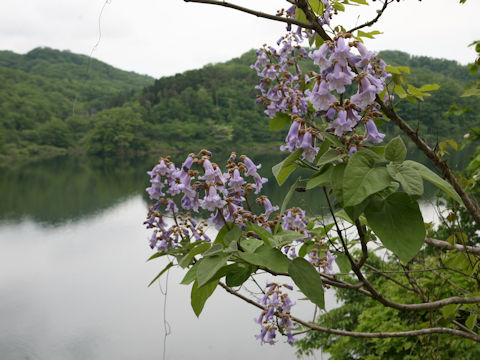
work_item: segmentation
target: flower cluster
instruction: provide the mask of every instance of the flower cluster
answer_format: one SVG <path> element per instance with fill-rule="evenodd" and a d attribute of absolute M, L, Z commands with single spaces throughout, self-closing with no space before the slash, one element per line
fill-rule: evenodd
<path fill-rule="evenodd" d="M 333 263 L 337 256 L 330 253 L 330 251 L 322 249 L 314 249 L 308 254 L 308 259 L 311 264 L 316 267 L 323 269 L 323 273 L 329 275 L 333 273 Z M 319 256 L 319 252 L 326 252 L 325 256 Z"/>
<path fill-rule="evenodd" d="M 205 222 L 198 226 L 187 211 L 198 212 L 202 210 L 210 212 L 210 221 L 219 229 L 227 223 L 232 222 L 243 228 L 246 221 L 255 223 L 269 230 L 275 225 L 274 221 L 269 221 L 269 216 L 280 208 L 273 206 L 268 198 L 264 195 L 259 196 L 255 201 L 265 209 L 261 215 L 255 215 L 252 211 L 248 202 L 248 194 L 259 194 L 267 179 L 259 175 L 258 170 L 262 165 L 256 165 L 245 154 L 239 157 L 233 152 L 227 162 L 226 171 L 222 172 L 219 166 L 211 161 L 211 153 L 203 149 L 198 156 L 190 153 L 180 168 L 176 167 L 169 157 L 160 159 L 158 164 L 149 173 L 151 186 L 146 189 L 151 199 L 158 200 L 150 209 L 148 216 L 147 227 L 156 229 L 150 240 L 150 246 L 162 252 L 172 249 L 181 239 L 189 239 L 210 241 L 204 230 Z M 163 210 L 175 220 L 173 225 L 168 227 L 161 212 Z M 200 169 L 194 170 L 194 166 Z"/>
<path fill-rule="evenodd" d="M 291 307 L 294 305 L 287 294 L 282 292 L 282 287 L 290 290 L 294 290 L 291 286 L 286 284 L 280 285 L 274 282 L 267 284 L 265 295 L 258 301 L 265 309 L 255 321 L 262 326 L 260 334 L 254 336 L 263 343 L 274 344 L 277 330 L 286 335 L 288 344 L 292 344 L 295 340 L 292 334 L 292 329 L 296 328 L 291 319 L 290 314 Z"/>
<path fill-rule="evenodd" d="M 385 137 L 377 129 L 374 119 L 380 117 L 375 99 L 386 90 L 386 81 L 390 75 L 385 70 L 386 64 L 358 40 L 349 41 L 353 36 L 348 33 L 339 33 L 331 40 L 324 41 L 318 49 L 308 53 L 301 44 L 306 39 L 311 39 L 313 35 L 312 31 L 298 29 L 294 31 L 288 26 L 288 33 L 277 42 L 279 48 L 265 47 L 257 51 L 257 60 L 253 66 L 261 80 L 257 88 L 261 93 L 257 101 L 263 103 L 266 107 L 265 113 L 273 119 L 279 112 L 292 116 L 292 123 L 286 139 L 286 144 L 281 147 L 282 151 L 294 151 L 300 148 L 304 149 L 303 158 L 312 162 L 318 152 L 317 142 L 323 140 L 320 130 L 330 132 L 341 138 L 351 156 L 364 142 L 379 143 Z M 328 0 L 323 0 L 323 16 L 318 18 L 320 24 L 328 24 L 331 17 L 334 12 Z M 302 72 L 301 61 L 308 57 L 318 66 L 318 71 Z M 294 6 L 285 12 L 287 17 L 292 17 L 295 11 Z M 346 98 L 347 89 L 351 87 L 350 93 L 355 92 L 350 98 Z M 391 100 L 386 92 L 386 99 Z"/>

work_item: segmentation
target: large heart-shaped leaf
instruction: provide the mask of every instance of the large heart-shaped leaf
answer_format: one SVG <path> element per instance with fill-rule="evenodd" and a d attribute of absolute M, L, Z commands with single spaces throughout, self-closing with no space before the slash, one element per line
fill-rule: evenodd
<path fill-rule="evenodd" d="M 384 246 L 400 258 L 403 262 L 407 262 L 413 258 L 423 245 L 426 233 L 423 218 L 419 208 L 418 203 L 405 193 L 398 192 L 392 194 L 384 199 L 379 196 L 374 196 L 365 210 L 365 215 L 371 228 L 380 239 Z"/>
<path fill-rule="evenodd" d="M 359 204 L 369 196 L 389 186 L 392 179 L 384 167 L 375 168 L 375 161 L 370 155 L 365 152 L 356 152 L 351 158 L 346 166 L 343 178 L 343 199 L 345 207 L 353 206 Z"/>

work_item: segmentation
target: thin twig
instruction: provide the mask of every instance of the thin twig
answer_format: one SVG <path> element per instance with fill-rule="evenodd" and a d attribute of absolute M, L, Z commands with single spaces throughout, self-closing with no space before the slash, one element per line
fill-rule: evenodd
<path fill-rule="evenodd" d="M 310 323 L 293 316 L 291 316 L 292 321 L 296 322 L 310 329 L 327 333 L 345 336 L 365 338 L 382 338 L 405 337 L 418 336 L 436 334 L 449 334 L 458 336 L 472 340 L 476 342 L 480 342 L 480 336 L 451 328 L 430 328 L 417 330 L 398 332 L 379 332 L 375 333 L 361 332 L 355 332 L 329 328 L 316 325 Z M 254 301 L 232 289 L 220 281 L 219 285 L 229 293 L 262 310 L 267 311 L 264 307 Z"/>
<path fill-rule="evenodd" d="M 312 29 L 316 28 L 311 24 L 306 23 L 296 20 L 292 18 L 288 18 L 280 16 L 273 15 L 259 11 L 247 8 L 231 3 L 225 1 L 207 0 L 183 0 L 186 2 L 207 4 L 220 6 L 230 8 L 253 15 L 259 17 L 271 20 L 282 22 L 289 24 L 297 25 L 303 28 Z"/>
<path fill-rule="evenodd" d="M 386 0 L 383 5 L 383 6 L 381 10 L 378 10 L 377 15 L 374 19 L 363 24 L 355 27 L 347 31 L 349 33 L 354 33 L 352 32 L 362 28 L 371 26 L 378 21 L 383 14 L 387 7 L 393 0 Z"/>

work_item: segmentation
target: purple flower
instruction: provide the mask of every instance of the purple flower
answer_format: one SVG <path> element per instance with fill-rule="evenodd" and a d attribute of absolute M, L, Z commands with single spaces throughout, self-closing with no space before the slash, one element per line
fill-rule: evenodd
<path fill-rule="evenodd" d="M 354 145 L 350 147 L 349 152 L 349 156 L 353 156 L 357 151 L 357 147 Z"/>
<path fill-rule="evenodd" d="M 313 146 L 313 140 L 312 135 L 310 131 L 306 131 L 303 137 L 302 143 L 300 144 L 300 148 L 304 149 L 303 154 L 304 158 L 308 161 L 313 162 L 318 152 L 318 148 Z"/>
<path fill-rule="evenodd" d="M 334 255 L 327 251 L 326 256 L 327 257 L 326 261 L 326 265 L 324 269 L 324 273 L 330 275 L 328 274 L 332 274 L 333 268 L 333 263 L 335 260 L 337 256 Z"/>
<path fill-rule="evenodd" d="M 335 129 L 334 133 L 338 136 L 342 136 L 343 134 L 347 132 L 352 131 L 354 125 L 356 124 L 354 122 L 347 118 L 347 112 L 344 110 L 340 110 L 339 112 L 338 110 L 337 118 L 336 118 L 331 126 L 331 128 Z"/>
<path fill-rule="evenodd" d="M 269 215 L 273 212 L 279 210 L 279 206 L 272 206 L 271 202 L 270 201 L 267 197 L 264 197 L 262 200 L 263 205 L 265 208 L 265 213 L 261 214 L 264 215 L 268 220 Z"/>
<path fill-rule="evenodd" d="M 166 211 L 173 213 L 177 213 L 178 211 L 178 209 L 176 205 L 173 201 L 172 199 L 168 199 L 168 202 L 166 207 Z"/>
<path fill-rule="evenodd" d="M 343 65 L 339 62 L 337 62 L 334 67 L 334 71 L 329 73 L 327 76 L 327 80 L 329 81 L 328 86 L 329 90 L 333 90 L 337 91 L 337 93 L 341 94 L 345 92 L 345 85 L 350 85 L 355 75 L 350 69 L 348 65 Z"/>
<path fill-rule="evenodd" d="M 255 165 L 247 156 L 243 156 L 243 158 L 242 158 L 244 163 L 247 168 L 246 176 L 252 176 L 258 171 L 256 170 L 261 168 L 261 165 Z"/>
<path fill-rule="evenodd" d="M 229 186 L 231 187 L 233 191 L 240 193 L 243 193 L 243 187 L 242 187 L 246 182 L 240 175 L 238 168 L 235 168 L 233 172 L 232 176 L 229 182 Z"/>
<path fill-rule="evenodd" d="M 290 128 L 288 133 L 286 139 L 285 138 L 286 145 L 282 145 L 280 148 L 281 152 L 287 150 L 291 152 L 295 151 L 299 142 L 299 129 L 300 125 L 298 121 L 293 121 Z"/>
<path fill-rule="evenodd" d="M 346 66 L 349 59 L 353 58 L 353 54 L 351 53 L 350 46 L 346 44 L 343 37 L 339 37 L 335 43 L 335 47 L 333 55 L 331 56 L 331 60 L 337 59 L 338 63 L 344 66 Z"/>
<path fill-rule="evenodd" d="M 309 54 L 310 58 L 313 59 L 313 62 L 320 67 L 320 71 L 322 71 L 329 67 L 331 65 L 331 61 L 326 58 L 327 53 L 329 48 L 328 44 L 325 41 L 320 47 L 320 48 Z"/>
<path fill-rule="evenodd" d="M 314 109 L 318 111 L 324 111 L 328 110 L 333 103 L 337 100 L 336 97 L 329 92 L 326 81 L 322 81 L 319 85 L 317 82 L 312 90 L 307 89 L 305 93 L 309 102 L 313 105 Z"/>
<path fill-rule="evenodd" d="M 351 97 L 351 102 L 359 106 L 362 110 L 364 109 L 373 102 L 374 102 L 377 91 L 377 87 L 373 85 L 367 78 L 362 78 L 360 82 L 357 94 L 356 94 Z"/>
<path fill-rule="evenodd" d="M 154 248 L 157 242 L 157 233 L 155 232 L 154 231 L 149 241 L 149 245 L 151 248 L 152 249 Z"/>
<path fill-rule="evenodd" d="M 374 143 L 378 143 L 382 141 L 385 136 L 385 134 L 379 133 L 375 124 L 373 120 L 369 119 L 366 124 L 367 137 L 366 135 L 365 140 Z"/>
<path fill-rule="evenodd" d="M 200 201 L 201 207 L 209 211 L 213 211 L 217 208 L 222 208 L 225 206 L 226 202 L 225 200 L 222 200 L 218 194 L 214 184 L 210 184 L 208 190 L 208 191 L 204 199 Z"/>

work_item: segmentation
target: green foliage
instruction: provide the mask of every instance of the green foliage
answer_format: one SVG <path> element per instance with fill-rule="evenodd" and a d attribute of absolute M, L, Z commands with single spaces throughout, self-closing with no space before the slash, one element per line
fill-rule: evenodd
<path fill-rule="evenodd" d="M 383 245 L 390 250 L 404 262 L 406 263 L 412 259 L 417 253 L 423 245 L 426 233 L 422 215 L 419 208 L 418 203 L 405 193 L 397 192 L 385 198 L 378 196 L 373 197 L 368 205 L 365 209 L 365 213 L 369 226 L 380 239 Z"/>
<path fill-rule="evenodd" d="M 449 359 L 454 358 L 473 360 L 480 357 L 480 348 L 470 341 L 445 335 L 401 338 L 370 339 L 351 337 L 341 337 L 313 330 L 295 344 L 298 355 L 311 355 L 316 348 L 330 354 L 330 359 L 337 360 L 369 359 L 373 360 L 388 359 L 402 359 L 419 360 L 427 358 Z M 319 316 L 317 322 L 320 326 L 362 332 L 387 332 L 419 329 L 421 325 L 432 324 L 442 325 L 446 318 L 455 319 L 460 322 L 473 321 L 474 309 L 468 310 L 468 306 L 455 305 L 430 312 L 426 311 L 407 313 L 386 307 L 372 299 L 350 290 L 338 288 L 335 293 L 341 305 Z M 367 272 L 367 280 L 381 293 L 401 303 L 415 303 L 422 302 L 418 295 L 373 272 Z M 441 285 L 435 280 L 435 276 L 427 272 L 414 275 L 422 288 L 433 300 L 457 294 L 457 289 L 443 281 Z M 369 265 L 384 271 L 389 271 L 388 275 L 405 285 L 409 285 L 404 275 L 400 273 L 401 267 L 393 261 L 383 261 L 374 255 L 370 255 L 367 261 Z M 474 286 L 474 280 L 466 281 L 460 274 L 453 272 L 444 272 L 443 274 L 452 283 L 467 289 Z M 438 264 L 434 257 L 427 257 L 423 259 L 432 269 Z M 421 266 L 415 269 L 421 270 Z"/>
<path fill-rule="evenodd" d="M 306 297 L 320 308 L 323 309 L 325 308 L 324 294 L 322 282 L 320 276 L 315 268 L 306 260 L 299 257 L 290 262 L 288 268 L 288 272 L 290 276 L 295 283 Z"/>
<path fill-rule="evenodd" d="M 148 129 L 141 116 L 141 108 L 137 105 L 131 106 L 127 104 L 121 108 L 116 108 L 102 111 L 96 115 L 93 129 L 89 132 L 88 147 L 89 154 L 100 155 L 125 154 L 147 149 L 146 148 L 145 140 L 148 134 Z"/>
<path fill-rule="evenodd" d="M 115 106 L 121 106 L 126 99 L 134 97 L 132 91 L 152 83 L 152 78 L 122 71 L 94 59 L 89 60 L 86 56 L 45 48 L 37 48 L 24 55 L 20 55 L 7 51 L 0 51 L 0 126 L 5 129 L 5 143 L 10 145 L 0 150 L 10 156 L 19 156 L 15 151 L 26 149 L 33 155 L 52 149 L 65 149 L 71 147 L 81 147 L 90 129 L 95 115 L 98 111 Z"/>

